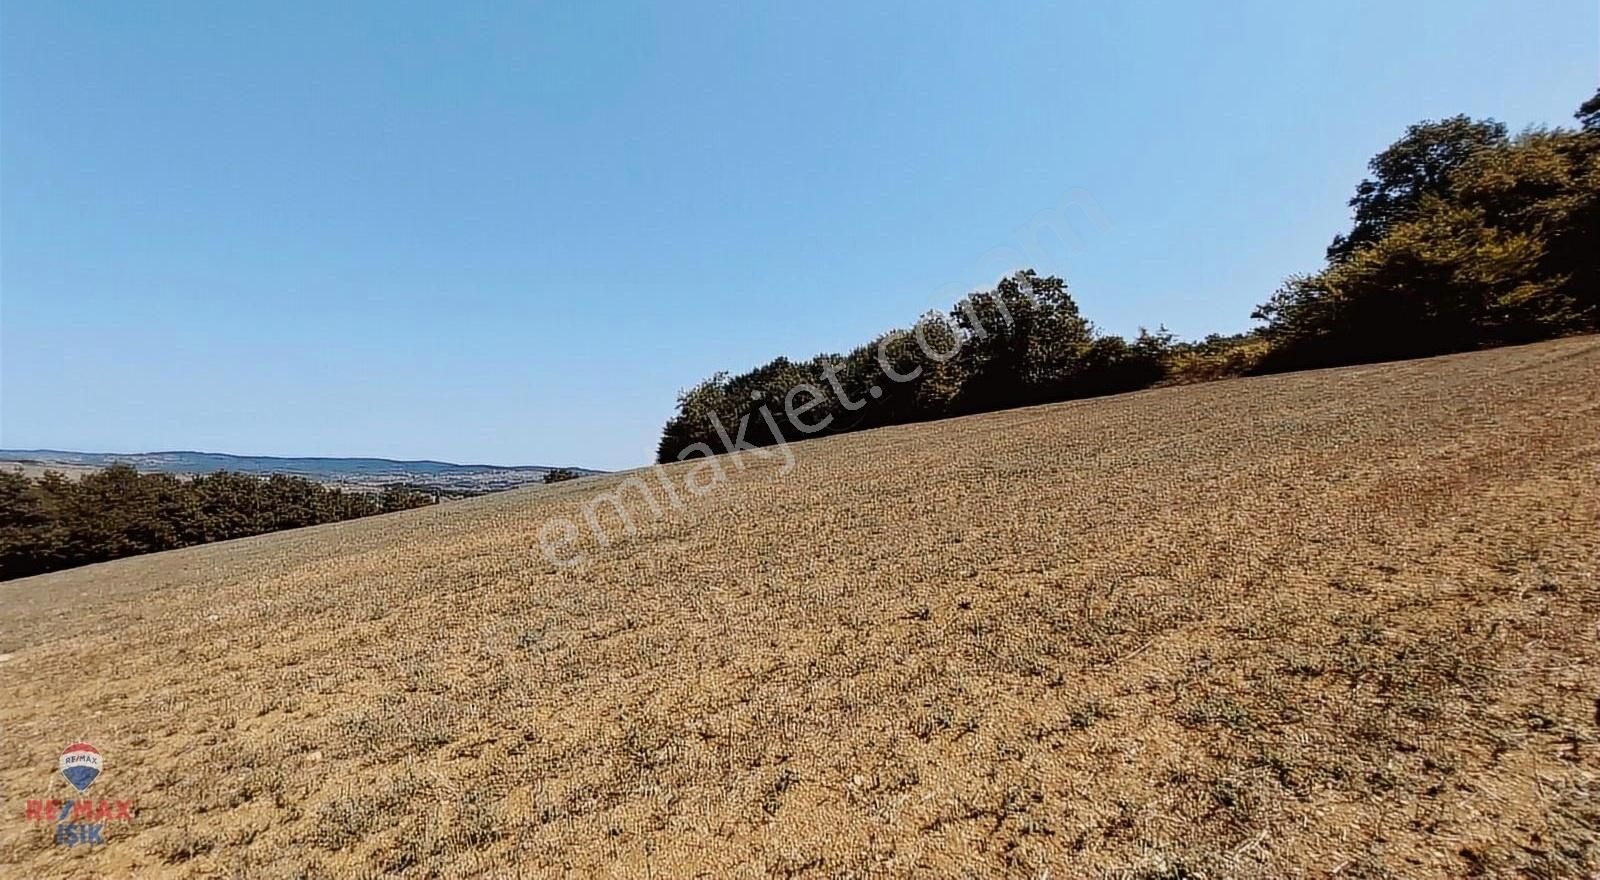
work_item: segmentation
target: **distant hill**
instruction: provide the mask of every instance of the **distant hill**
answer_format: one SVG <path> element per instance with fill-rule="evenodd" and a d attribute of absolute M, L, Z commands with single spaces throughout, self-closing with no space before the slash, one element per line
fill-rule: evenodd
<path fill-rule="evenodd" d="M 557 467 L 544 465 L 514 466 L 451 463 L 431 460 L 400 460 L 364 458 L 244 456 L 198 451 L 166 451 L 143 453 L 97 453 L 44 449 L 0 449 L 0 463 L 15 462 L 30 471 L 60 465 L 59 469 L 70 474 L 122 463 L 141 471 L 194 475 L 224 470 L 257 475 L 283 474 L 303 477 L 333 486 L 375 490 L 391 484 L 401 483 L 448 494 L 471 495 L 542 482 L 545 474 Z M 584 475 L 603 473 L 594 469 L 568 468 Z"/>

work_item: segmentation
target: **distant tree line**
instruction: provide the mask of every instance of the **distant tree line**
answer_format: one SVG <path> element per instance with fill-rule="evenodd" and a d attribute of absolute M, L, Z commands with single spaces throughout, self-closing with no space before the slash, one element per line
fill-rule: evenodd
<path fill-rule="evenodd" d="M 781 357 L 741 375 L 719 373 L 681 393 L 656 449 L 660 463 L 727 450 L 730 443 L 762 444 L 1229 376 L 1427 356 L 1600 330 L 1600 97 L 1600 91 L 1576 113 L 1580 128 L 1532 129 L 1512 137 L 1501 123 L 1462 116 L 1417 124 L 1369 163 L 1371 175 L 1356 188 L 1351 231 L 1334 238 L 1321 271 L 1292 277 L 1251 315 L 1261 326 L 1247 333 L 1180 342 L 1162 328 L 1130 339 L 1101 332 L 1082 316 L 1063 279 L 1025 270 L 969 295 L 944 314 L 934 312 L 842 355 L 829 354 L 798 362 Z"/>
<path fill-rule="evenodd" d="M 264 478 L 224 471 L 185 479 L 162 473 L 141 473 L 121 463 L 73 480 L 53 471 L 36 478 L 0 471 L 0 579 L 19 577 L 127 556 L 418 507 L 436 502 L 434 495 L 393 484 L 377 494 L 333 489 L 300 477 L 277 475 Z"/>

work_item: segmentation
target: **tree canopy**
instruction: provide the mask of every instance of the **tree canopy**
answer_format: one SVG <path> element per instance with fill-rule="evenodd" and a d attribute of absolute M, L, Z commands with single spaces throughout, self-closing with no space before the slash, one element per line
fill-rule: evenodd
<path fill-rule="evenodd" d="M 1402 137 L 1368 162 L 1372 176 L 1362 181 L 1349 203 L 1355 218 L 1350 232 L 1336 236 L 1327 253 L 1330 262 L 1344 262 L 1359 250 L 1380 241 L 1396 226 L 1416 216 L 1426 197 L 1442 194 L 1448 186 L 1451 174 L 1480 152 L 1507 144 L 1506 126 L 1493 120 L 1476 120 L 1460 115 L 1443 120 L 1427 121 L 1410 126 Z"/>
<path fill-rule="evenodd" d="M 0 472 L 0 579 L 13 578 L 127 556 L 406 509 L 436 502 L 433 496 L 402 486 L 387 486 L 381 494 L 342 491 L 298 477 L 279 475 L 262 478 L 225 471 L 185 479 L 168 474 L 139 472 L 123 463 L 72 480 L 52 471 L 34 480 L 14 472 Z"/>
<path fill-rule="evenodd" d="M 1161 329 L 1128 339 L 1100 332 L 1080 311 L 1063 278 L 1024 269 L 964 298 L 946 313 L 932 312 L 844 354 L 824 354 L 799 362 L 780 357 L 744 374 L 718 373 L 681 393 L 657 448 L 658 462 L 731 450 L 730 443 L 754 446 L 861 429 L 1241 374 L 1432 355 L 1600 330 L 1600 95 L 1599 91 L 1577 110 L 1581 129 L 1534 129 L 1511 137 L 1501 122 L 1458 116 L 1418 123 L 1372 159 L 1352 198 L 1352 227 L 1332 240 L 1322 269 L 1291 277 L 1251 315 L 1261 325 L 1247 333 L 1182 343 Z"/>

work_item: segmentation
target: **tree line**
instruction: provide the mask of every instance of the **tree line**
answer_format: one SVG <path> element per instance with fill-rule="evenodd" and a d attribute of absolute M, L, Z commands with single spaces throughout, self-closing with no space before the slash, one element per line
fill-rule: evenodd
<path fill-rule="evenodd" d="M 0 472 L 0 580 L 30 575 L 128 556 L 407 509 L 436 503 L 436 496 L 393 484 L 377 494 L 334 489 L 301 477 L 274 475 L 264 478 L 226 471 L 186 478 L 160 473 L 139 473 L 130 465 L 118 464 L 73 480 L 51 470 L 36 479 L 12 472 Z"/>
<path fill-rule="evenodd" d="M 1536 128 L 1511 136 L 1503 123 L 1460 116 L 1415 124 L 1372 161 L 1352 200 L 1352 227 L 1331 242 L 1321 270 L 1292 277 L 1250 316 L 1260 325 L 1246 333 L 1181 342 L 1162 329 L 1128 338 L 1101 332 L 1081 314 L 1063 279 L 1023 270 L 963 299 L 946 313 L 932 312 L 849 352 L 796 361 L 781 357 L 740 375 L 719 372 L 681 393 L 656 449 L 659 463 L 728 450 L 730 443 L 754 445 L 1232 376 L 1437 355 L 1600 330 L 1600 95 L 1599 91 L 1576 112 L 1579 128 Z"/>

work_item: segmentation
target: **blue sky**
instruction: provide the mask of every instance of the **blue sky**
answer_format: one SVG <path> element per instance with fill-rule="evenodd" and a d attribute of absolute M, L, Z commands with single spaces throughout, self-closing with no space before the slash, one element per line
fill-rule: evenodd
<path fill-rule="evenodd" d="M 1511 124 L 1564 123 L 1597 83 L 1600 14 L 1592 1 L 1380 3 L 1086 4 L 815 3 L 797 4 L 85 3 L 9 0 L 0 9 L 0 446 L 122 451 L 186 448 L 251 454 L 366 455 L 618 468 L 647 463 L 678 390 L 717 370 L 850 347 L 1024 264 L 1066 277 L 1087 316 L 1114 333 L 1162 323 L 1183 336 L 1240 329 L 1286 274 L 1316 268 L 1368 158 L 1415 121 L 1463 112 Z"/>

